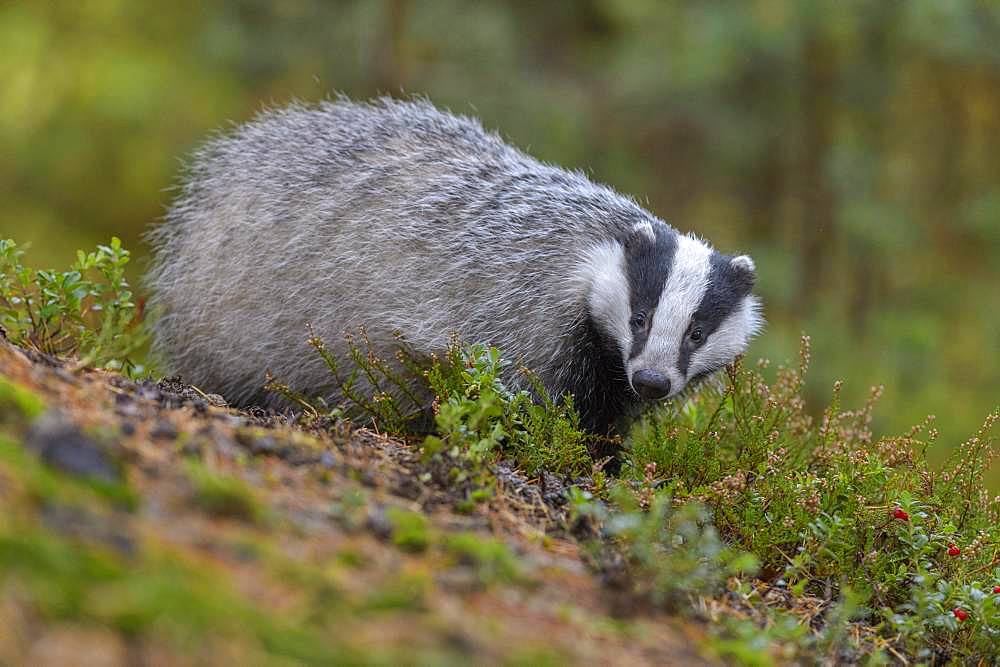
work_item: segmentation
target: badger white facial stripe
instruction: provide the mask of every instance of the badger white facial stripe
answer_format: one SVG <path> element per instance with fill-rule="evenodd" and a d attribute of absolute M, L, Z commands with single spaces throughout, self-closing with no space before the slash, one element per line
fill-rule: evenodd
<path fill-rule="evenodd" d="M 628 358 L 633 358 L 642 353 L 651 332 L 651 324 L 659 304 L 662 292 L 670 273 L 677 246 L 677 233 L 662 223 L 658 222 L 654 224 L 645 223 L 636 227 L 647 231 L 631 235 L 625 245 L 625 265 L 628 282 L 630 317 L 641 313 L 647 325 L 633 330 L 630 326 L 631 344 L 628 351 Z"/>
<path fill-rule="evenodd" d="M 710 269 L 711 248 L 696 238 L 686 235 L 677 235 L 676 248 L 667 279 L 662 288 L 646 345 L 642 352 L 628 362 L 629 375 L 640 369 L 654 369 L 668 376 L 675 392 L 683 388 L 686 379 L 676 370 L 680 346 L 692 315 L 700 304 L 708 284 Z"/>
<path fill-rule="evenodd" d="M 608 337 L 616 341 L 627 341 L 631 338 L 628 323 L 630 316 L 628 282 L 626 278 L 624 249 L 619 243 L 611 241 L 603 244 L 593 246 L 584 252 L 579 273 L 576 279 L 585 289 L 589 289 L 589 306 L 590 314 Z"/>

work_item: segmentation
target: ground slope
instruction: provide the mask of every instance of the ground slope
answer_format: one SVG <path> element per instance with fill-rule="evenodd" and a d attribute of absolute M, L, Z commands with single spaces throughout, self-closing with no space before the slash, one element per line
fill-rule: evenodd
<path fill-rule="evenodd" d="M 271 417 L 240 412 L 179 382 L 136 383 L 106 372 L 81 371 L 0 342 L 0 664 L 294 664 L 298 663 L 517 664 L 701 664 L 701 629 L 648 609 L 627 615 L 584 561 L 574 541 L 559 537 L 559 499 L 549 491 L 560 480 L 528 480 L 509 470 L 500 476 L 500 493 L 460 514 L 447 486 L 437 483 L 412 448 L 365 430 L 304 430 Z"/>

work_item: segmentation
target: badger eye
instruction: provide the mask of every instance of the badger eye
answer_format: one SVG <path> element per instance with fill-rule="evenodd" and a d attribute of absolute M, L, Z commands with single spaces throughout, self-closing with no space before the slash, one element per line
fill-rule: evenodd
<path fill-rule="evenodd" d="M 646 315 L 643 311 L 638 311 L 631 316 L 630 322 L 630 326 L 634 329 L 640 329 L 644 327 L 646 322 Z"/>
<path fill-rule="evenodd" d="M 703 330 L 699 327 L 695 327 L 690 334 L 690 339 L 696 343 L 701 341 L 703 337 Z"/>

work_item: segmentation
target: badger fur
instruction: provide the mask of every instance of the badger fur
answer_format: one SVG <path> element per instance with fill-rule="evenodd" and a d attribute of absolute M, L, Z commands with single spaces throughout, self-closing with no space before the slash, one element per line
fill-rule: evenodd
<path fill-rule="evenodd" d="M 150 234 L 156 254 L 148 280 L 159 315 L 154 324 L 155 350 L 189 381 L 239 404 L 274 404 L 278 399 L 261 391 L 266 369 L 296 388 L 339 401 L 328 370 L 305 344 L 310 323 L 335 354 L 346 355 L 342 333 L 364 326 L 376 351 L 391 354 L 399 331 L 416 351 L 428 353 L 445 349 L 451 337 L 498 346 L 508 357 L 533 370 L 552 395 L 573 394 L 585 427 L 604 433 L 643 399 L 666 399 L 734 360 L 761 326 L 758 301 L 751 293 L 756 271 L 750 257 L 722 255 L 696 236 L 681 234 L 627 198 L 579 174 L 544 164 L 508 145 L 473 119 L 442 112 L 427 102 L 383 99 L 366 104 L 340 99 L 310 107 L 299 105 L 269 112 L 212 140 L 195 154 L 181 192 L 163 222 Z M 524 381 L 514 374 L 507 379 L 517 387 Z"/>

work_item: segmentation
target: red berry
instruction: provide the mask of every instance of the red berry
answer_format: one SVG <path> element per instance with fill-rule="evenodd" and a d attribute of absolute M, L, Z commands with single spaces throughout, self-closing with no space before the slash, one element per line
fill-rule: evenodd
<path fill-rule="evenodd" d="M 961 553 L 961 549 L 953 543 L 949 543 L 947 553 L 951 556 L 959 556 Z"/>
<path fill-rule="evenodd" d="M 892 512 L 892 516 L 896 519 L 903 521 L 909 521 L 909 514 L 900 507 L 896 507 Z"/>
<path fill-rule="evenodd" d="M 968 617 L 968 613 L 964 610 L 956 607 L 952 612 L 958 621 L 965 621 Z"/>
<path fill-rule="evenodd" d="M 998 594 L 1000 594 L 1000 586 L 995 586 L 993 589 L 993 593 Z"/>

